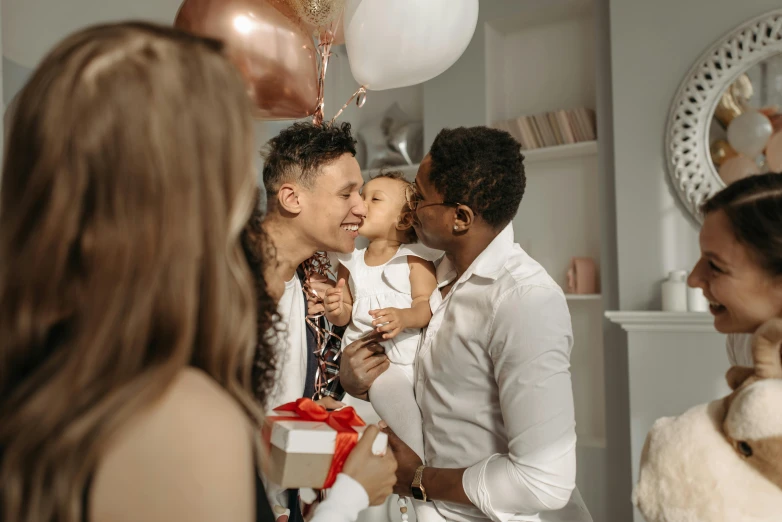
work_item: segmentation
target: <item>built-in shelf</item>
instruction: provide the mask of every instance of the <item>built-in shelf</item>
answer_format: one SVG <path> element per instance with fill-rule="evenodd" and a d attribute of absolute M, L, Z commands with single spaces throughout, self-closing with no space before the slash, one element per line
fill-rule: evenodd
<path fill-rule="evenodd" d="M 419 168 L 420 164 L 414 164 L 412 165 L 391 166 L 377 169 L 366 169 L 362 170 L 362 175 L 365 180 L 371 179 L 373 177 L 384 171 L 402 171 L 408 180 L 413 181 Z"/>
<path fill-rule="evenodd" d="M 534 149 L 522 150 L 522 154 L 524 155 L 526 164 L 572 158 L 593 156 L 597 154 L 598 146 L 596 141 L 588 141 L 579 143 Z"/>
<path fill-rule="evenodd" d="M 713 316 L 707 312 L 673 312 L 651 311 L 608 311 L 604 315 L 614 323 L 621 325 L 627 331 L 668 331 L 679 332 L 683 331 L 696 332 L 715 332 L 713 324 Z"/>
<path fill-rule="evenodd" d="M 565 296 L 567 300 L 572 301 L 598 301 L 602 299 L 602 294 L 566 294 Z"/>

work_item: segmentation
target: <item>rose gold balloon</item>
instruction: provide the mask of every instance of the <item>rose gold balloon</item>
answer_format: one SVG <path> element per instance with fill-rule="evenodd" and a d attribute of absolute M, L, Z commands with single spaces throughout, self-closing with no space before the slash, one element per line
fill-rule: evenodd
<path fill-rule="evenodd" d="M 738 180 L 752 175 L 759 174 L 760 170 L 757 164 L 752 160 L 741 155 L 739 155 L 725 161 L 719 169 L 719 174 L 727 186 Z"/>
<path fill-rule="evenodd" d="M 219 39 L 225 42 L 229 56 L 243 74 L 248 83 L 248 93 L 256 105 L 255 118 L 273 120 L 297 119 L 312 115 L 316 109 L 318 94 L 318 73 L 316 61 L 316 52 L 311 35 L 295 17 L 287 16 L 284 10 L 276 9 L 274 0 L 185 0 L 176 17 L 175 26 L 193 33 Z"/>

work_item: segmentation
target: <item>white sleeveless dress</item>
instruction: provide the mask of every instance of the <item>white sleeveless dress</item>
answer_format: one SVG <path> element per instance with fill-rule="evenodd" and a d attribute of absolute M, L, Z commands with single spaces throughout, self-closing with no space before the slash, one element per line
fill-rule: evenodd
<path fill-rule="evenodd" d="M 380 266 L 367 266 L 364 257 L 367 249 L 356 249 L 352 254 L 337 254 L 338 261 L 349 270 L 350 276 L 348 282 L 353 299 L 351 322 L 344 333 L 342 343 L 342 348 L 373 331 L 372 318 L 368 311 L 392 307 L 402 309 L 411 307 L 412 302 L 408 256 L 416 257 L 433 262 L 444 254 L 440 251 L 431 249 L 421 244 L 403 244 L 389 261 Z M 382 343 L 389 359 L 392 363 L 410 367 L 410 376 L 412 380 L 412 369 L 422 329 L 406 329 L 398 334 L 395 338 Z"/>
<path fill-rule="evenodd" d="M 337 259 L 351 272 L 348 283 L 353 297 L 353 305 L 351 322 L 343 335 L 342 348 L 357 340 L 374 329 L 369 311 L 385 308 L 410 308 L 412 301 L 408 257 L 412 256 L 434 262 L 444 254 L 420 244 L 406 244 L 401 246 L 391 259 L 383 265 L 371 267 L 366 265 L 364 258 L 367 249 L 357 249 L 351 254 L 338 254 Z M 423 459 L 424 455 L 422 417 L 415 398 L 413 383 L 414 365 L 422 329 L 405 329 L 393 339 L 382 343 L 392 365 L 375 380 L 369 391 L 369 398 L 373 409 L 404 442 Z M 445 522 L 432 503 L 413 501 L 417 522 Z"/>

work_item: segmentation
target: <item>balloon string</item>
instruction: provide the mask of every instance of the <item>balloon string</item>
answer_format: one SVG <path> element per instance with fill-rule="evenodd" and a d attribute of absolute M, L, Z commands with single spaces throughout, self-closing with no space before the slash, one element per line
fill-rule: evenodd
<path fill-rule="evenodd" d="M 331 54 L 330 51 L 333 40 L 333 35 L 330 30 L 319 36 L 320 42 L 318 46 L 320 51 L 320 72 L 318 82 L 318 90 L 317 107 L 313 117 L 313 124 L 318 125 L 322 125 L 324 120 L 325 98 L 325 80 L 329 58 Z"/>
<path fill-rule="evenodd" d="M 322 125 L 324 121 L 325 101 L 325 80 L 332 46 L 338 25 L 343 14 L 340 14 L 338 18 L 332 22 L 330 26 L 319 33 L 318 38 L 319 41 L 318 46 L 320 53 L 320 72 L 318 82 L 318 89 L 317 106 L 313 118 L 313 124 L 318 125 Z"/>
<path fill-rule="evenodd" d="M 363 107 L 366 100 L 366 87 L 362 85 L 357 91 L 353 93 L 349 99 L 330 121 L 330 124 L 333 124 L 336 120 L 348 106 L 355 97 L 356 101 L 356 105 L 360 108 Z"/>

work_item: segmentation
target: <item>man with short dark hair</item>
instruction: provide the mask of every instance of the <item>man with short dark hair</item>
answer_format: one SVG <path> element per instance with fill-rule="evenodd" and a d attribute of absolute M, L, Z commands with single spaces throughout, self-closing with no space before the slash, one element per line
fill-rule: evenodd
<path fill-rule="evenodd" d="M 514 243 L 512 222 L 524 194 L 526 182 L 520 145 L 506 132 L 482 127 L 441 130 L 419 169 L 410 203 L 418 236 L 426 246 L 446 251 L 437 271 L 438 285 L 430 300 L 433 316 L 422 338 L 416 359 L 415 394 L 423 419 L 425 455 L 424 462 L 394 434 L 388 433 L 398 462 L 396 493 L 432 501 L 445 519 L 463 522 L 494 521 L 592 521 L 575 487 L 576 461 L 575 418 L 569 361 L 573 340 L 568 307 L 562 290 L 539 264 Z M 341 382 L 350 395 L 363 396 L 375 378 L 364 370 L 378 356 L 365 346 L 346 347 L 341 364 Z"/>

